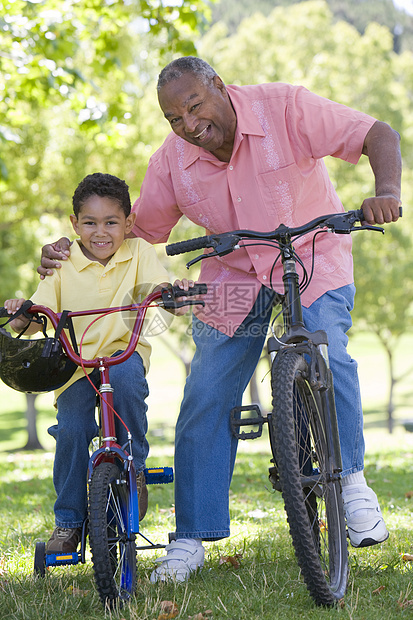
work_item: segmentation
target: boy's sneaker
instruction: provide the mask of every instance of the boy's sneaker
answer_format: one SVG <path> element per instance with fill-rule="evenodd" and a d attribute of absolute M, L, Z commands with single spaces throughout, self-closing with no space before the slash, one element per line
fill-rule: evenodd
<path fill-rule="evenodd" d="M 139 522 L 145 517 L 148 507 L 148 490 L 146 485 L 146 481 L 144 471 L 141 471 L 137 476 L 137 489 L 138 495 L 139 517 Z"/>
<path fill-rule="evenodd" d="M 160 564 L 152 573 L 150 579 L 151 583 L 155 583 L 161 581 L 173 580 L 179 582 L 183 582 L 187 580 L 193 572 L 203 567 L 204 563 L 204 548 L 200 540 L 194 539 L 184 539 L 180 538 L 172 542 L 166 546 L 167 555 L 156 559 L 155 562 Z"/>
<path fill-rule="evenodd" d="M 46 546 L 46 553 L 72 553 L 76 551 L 81 538 L 82 528 L 66 528 L 56 527 Z"/>
<path fill-rule="evenodd" d="M 342 489 L 345 515 L 350 541 L 352 546 L 357 548 L 371 546 L 385 541 L 389 536 L 378 502 L 375 492 L 365 484 L 343 485 Z"/>

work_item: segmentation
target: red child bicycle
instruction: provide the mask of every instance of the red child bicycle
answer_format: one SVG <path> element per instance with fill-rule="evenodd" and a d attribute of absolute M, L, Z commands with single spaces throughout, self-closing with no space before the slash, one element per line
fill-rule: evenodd
<path fill-rule="evenodd" d="M 195 284 L 187 291 L 173 285 L 153 293 L 140 303 L 113 308 L 96 309 L 86 311 L 54 313 L 51 309 L 26 301 L 15 315 L 9 315 L 6 309 L 0 309 L 0 316 L 8 319 L 4 325 L 24 312 L 26 317 L 43 323 L 43 338 L 36 340 L 24 340 L 12 337 L 4 328 L 0 327 L 0 378 L 13 389 L 25 392 L 42 392 L 56 389 L 68 381 L 79 365 L 85 370 L 98 367 L 100 375 L 100 386 L 96 388 L 99 425 L 99 446 L 91 455 L 87 474 L 88 482 L 88 517 L 83 524 L 80 551 L 71 553 L 46 553 L 45 542 L 38 542 L 35 549 L 34 568 L 37 575 L 44 576 L 48 567 L 84 563 L 88 536 L 96 585 L 100 598 L 105 606 L 113 607 L 116 603 L 129 600 L 136 587 L 136 550 L 164 548 L 164 544 L 154 544 L 140 532 L 137 481 L 133 458 L 132 437 L 128 430 L 128 442 L 122 446 L 118 444 L 115 428 L 115 416 L 120 416 L 113 408 L 113 389 L 110 383 L 110 368 L 125 361 L 135 350 L 142 331 L 147 309 L 153 307 L 172 309 L 185 305 L 204 304 L 198 299 L 187 298 L 206 294 L 208 288 L 203 284 Z M 136 313 L 129 343 L 125 351 L 115 357 L 99 357 L 89 360 L 83 359 L 77 347 L 72 321 L 75 317 L 96 315 L 101 318 L 115 312 Z M 169 467 L 145 469 L 146 484 L 157 484 L 173 482 L 173 470 Z M 55 330 L 54 337 L 48 337 L 45 329 L 47 319 Z M 145 543 L 137 547 L 137 536 L 141 537 Z"/>

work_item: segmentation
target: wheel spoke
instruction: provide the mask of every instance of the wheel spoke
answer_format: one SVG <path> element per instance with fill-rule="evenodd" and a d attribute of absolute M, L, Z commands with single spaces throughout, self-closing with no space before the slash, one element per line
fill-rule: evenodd
<path fill-rule="evenodd" d="M 102 463 L 94 471 L 90 482 L 89 497 L 89 527 L 90 543 L 96 583 L 102 602 L 106 605 L 113 606 L 117 599 L 127 600 L 133 593 L 136 585 L 136 548 L 134 535 L 129 535 L 126 527 L 129 507 L 129 494 L 127 480 L 122 478 L 122 474 L 116 465 L 109 463 Z"/>
<path fill-rule="evenodd" d="M 294 547 L 305 583 L 316 603 L 322 605 L 331 605 L 344 595 L 347 581 L 347 552 L 344 517 L 339 482 L 332 475 L 336 468 L 333 451 L 328 442 L 319 392 L 313 391 L 306 378 L 308 370 L 307 364 L 302 355 L 293 352 L 277 356 L 272 369 L 273 410 L 270 427 L 274 459 L 280 480 L 274 482 L 281 487 Z"/>

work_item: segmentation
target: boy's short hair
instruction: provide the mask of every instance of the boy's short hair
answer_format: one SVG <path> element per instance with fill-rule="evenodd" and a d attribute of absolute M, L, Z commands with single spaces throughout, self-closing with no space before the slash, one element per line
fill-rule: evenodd
<path fill-rule="evenodd" d="M 85 177 L 80 183 L 74 192 L 72 200 L 73 206 L 73 212 L 77 218 L 81 208 L 88 198 L 95 195 L 112 199 L 118 202 L 126 217 L 131 213 L 131 202 L 129 192 L 129 188 L 125 181 L 115 176 L 104 173 L 94 173 Z"/>

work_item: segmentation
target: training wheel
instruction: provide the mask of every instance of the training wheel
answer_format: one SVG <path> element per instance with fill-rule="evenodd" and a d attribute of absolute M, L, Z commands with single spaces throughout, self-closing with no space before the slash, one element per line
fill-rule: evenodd
<path fill-rule="evenodd" d="M 35 574 L 41 577 L 45 577 L 46 563 L 46 555 L 45 550 L 46 546 L 44 542 L 36 543 L 34 559 L 34 570 Z"/>

